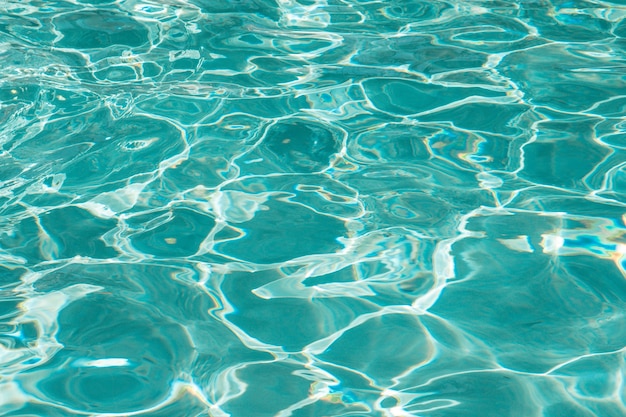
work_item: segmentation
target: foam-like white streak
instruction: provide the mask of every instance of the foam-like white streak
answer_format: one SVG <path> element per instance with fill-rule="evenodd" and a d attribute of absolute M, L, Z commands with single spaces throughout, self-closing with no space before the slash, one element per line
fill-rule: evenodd
<path fill-rule="evenodd" d="M 118 367 L 123 367 L 131 365 L 129 360 L 125 358 L 117 358 L 89 359 L 82 358 L 76 361 L 71 365 L 78 367 L 95 367 L 99 368 Z"/>
<path fill-rule="evenodd" d="M 269 192 L 257 193 L 254 194 L 230 190 L 222 191 L 218 190 L 211 194 L 209 201 L 212 211 L 216 216 L 218 220 L 230 223 L 241 223 L 249 221 L 255 216 L 258 211 L 263 209 L 263 204 L 269 200 L 274 193 Z"/>
<path fill-rule="evenodd" d="M 373 296 L 377 293 L 371 289 L 371 285 L 365 281 L 360 281 L 349 283 L 333 283 L 316 285 L 308 287 L 293 279 L 285 278 L 267 284 L 252 291 L 257 296 L 264 299 L 293 298 L 307 299 L 318 298 L 353 297 L 360 297 Z"/>
<path fill-rule="evenodd" d="M 547 254 L 557 254 L 563 246 L 565 241 L 563 237 L 558 235 L 552 234 L 542 234 L 542 240 L 540 244 L 543 248 L 543 252 Z"/>
<path fill-rule="evenodd" d="M 105 218 L 110 218 L 135 206 L 141 193 L 147 184 L 142 183 L 133 183 L 112 192 L 101 193 L 92 199 L 86 202 L 77 204 L 78 207 L 82 207 L 98 217 Z"/>
<path fill-rule="evenodd" d="M 522 252 L 533 253 L 534 249 L 530 243 L 528 235 L 518 236 L 514 238 L 506 238 L 497 239 L 498 241 L 508 248 L 515 251 Z"/>
<path fill-rule="evenodd" d="M 279 7 L 282 13 L 282 23 L 287 27 L 318 28 L 326 28 L 330 23 L 330 15 L 322 9 L 328 6 L 327 2 L 323 0 L 315 0 L 314 4 L 306 6 L 300 4 L 293 0 L 279 0 Z"/>
<path fill-rule="evenodd" d="M 0 396 L 0 414 L 5 415 L 11 412 L 16 411 L 23 407 L 29 400 L 29 396 L 24 393 L 19 385 L 14 380 L 5 378 L 0 383 L 0 392 L 2 393 Z"/>

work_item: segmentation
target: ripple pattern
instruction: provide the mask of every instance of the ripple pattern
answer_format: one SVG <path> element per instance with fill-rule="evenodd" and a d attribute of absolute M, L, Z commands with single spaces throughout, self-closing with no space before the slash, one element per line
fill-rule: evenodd
<path fill-rule="evenodd" d="M 287 0 L 76 0 L 45 2 L 0 1 L 0 414 L 4 416 L 419 417 L 626 416 L 626 82 L 626 7 L 618 0 L 437 1 Z"/>

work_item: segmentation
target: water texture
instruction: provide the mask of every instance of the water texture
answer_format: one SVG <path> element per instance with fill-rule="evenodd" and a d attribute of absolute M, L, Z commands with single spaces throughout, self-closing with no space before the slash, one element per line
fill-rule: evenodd
<path fill-rule="evenodd" d="M 623 417 L 626 413 L 626 7 L 622 0 L 554 1 L 289 0 L 39 1 L 0 1 L 0 414 L 4 416 L 417 417 Z"/>

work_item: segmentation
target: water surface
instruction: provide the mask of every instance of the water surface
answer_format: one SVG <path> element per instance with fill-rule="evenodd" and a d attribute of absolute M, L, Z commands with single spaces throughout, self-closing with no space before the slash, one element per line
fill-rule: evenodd
<path fill-rule="evenodd" d="M 626 82 L 626 7 L 619 1 L 224 0 L 146 1 L 0 1 L 0 414 L 5 416 L 466 417 L 620 417 L 626 415 L 626 270 Z"/>

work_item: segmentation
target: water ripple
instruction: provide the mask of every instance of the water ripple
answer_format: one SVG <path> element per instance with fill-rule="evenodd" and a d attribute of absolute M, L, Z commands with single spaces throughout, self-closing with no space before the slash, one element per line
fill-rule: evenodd
<path fill-rule="evenodd" d="M 626 414 L 623 378 L 626 349 L 626 196 L 624 46 L 626 8 L 615 1 L 535 1 L 509 2 L 306 0 L 67 1 L 42 4 L 9 0 L 0 5 L 0 215 L 0 414 L 8 416 L 210 416 L 214 417 L 359 416 L 621 416 Z"/>

